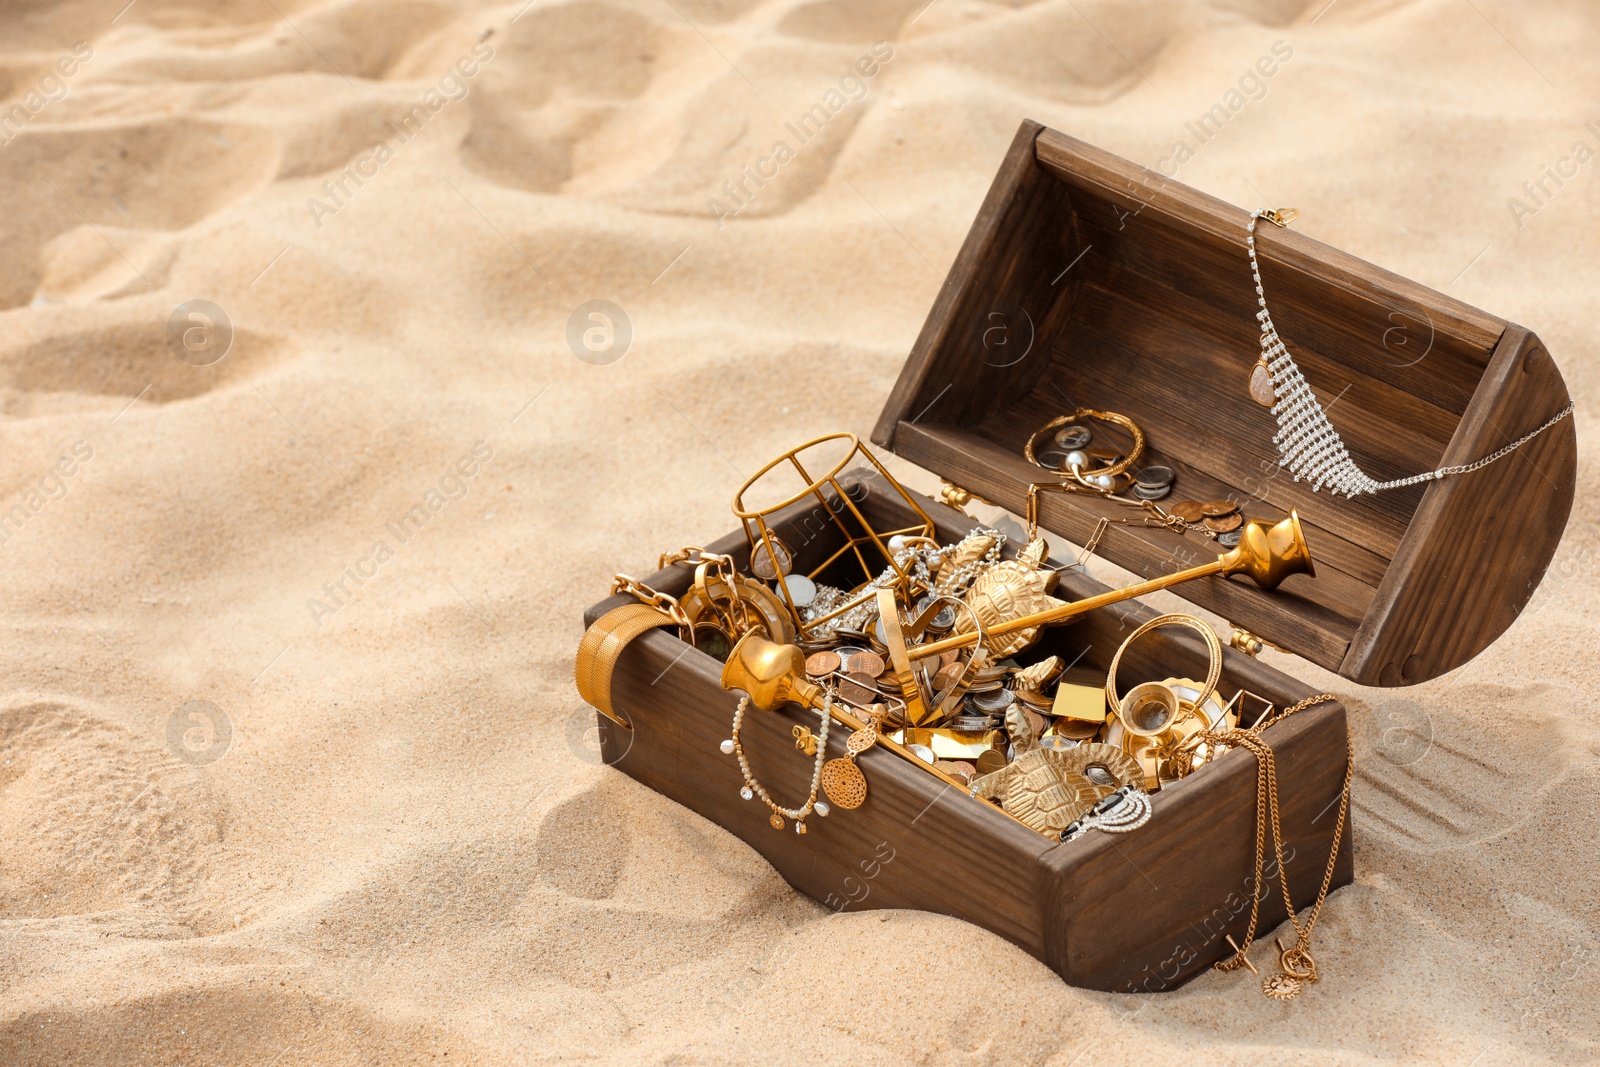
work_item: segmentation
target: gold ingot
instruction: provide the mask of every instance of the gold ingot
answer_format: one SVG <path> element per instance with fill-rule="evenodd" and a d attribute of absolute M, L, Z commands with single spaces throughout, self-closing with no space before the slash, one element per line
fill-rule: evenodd
<path fill-rule="evenodd" d="M 1079 685 L 1062 681 L 1057 687 L 1051 712 L 1055 717 L 1084 722 L 1102 723 L 1106 718 L 1106 701 L 1103 687 Z"/>
<path fill-rule="evenodd" d="M 993 747 L 993 741 L 999 730 L 963 731 L 947 728 L 924 728 L 899 731 L 891 735 L 892 739 L 904 745 L 918 744 L 930 748 L 938 759 L 973 761 Z"/>

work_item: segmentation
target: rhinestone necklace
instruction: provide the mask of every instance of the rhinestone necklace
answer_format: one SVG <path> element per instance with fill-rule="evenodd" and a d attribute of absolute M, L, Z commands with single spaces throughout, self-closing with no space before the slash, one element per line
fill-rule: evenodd
<path fill-rule="evenodd" d="M 1267 305 L 1255 248 L 1256 224 L 1261 217 L 1283 228 L 1298 214 L 1291 209 L 1253 211 L 1248 227 L 1247 250 L 1260 310 L 1256 316 L 1261 327 L 1261 353 L 1249 376 L 1249 393 L 1256 402 L 1271 409 L 1280 429 L 1273 439 L 1280 454 L 1279 465 L 1288 469 L 1296 481 L 1308 480 L 1314 493 L 1326 484 L 1333 493 L 1354 497 L 1471 472 L 1499 460 L 1571 414 L 1575 406 L 1570 403 L 1545 423 L 1495 452 L 1473 462 L 1388 481 L 1378 481 L 1359 468 L 1278 333 Z"/>

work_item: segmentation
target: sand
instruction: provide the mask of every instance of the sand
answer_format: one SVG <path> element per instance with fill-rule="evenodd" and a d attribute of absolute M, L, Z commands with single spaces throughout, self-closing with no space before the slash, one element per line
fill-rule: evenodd
<path fill-rule="evenodd" d="M 1595 336 L 1600 169 L 1573 145 L 1599 146 L 1596 16 L 1581 3 L 1352 0 L 993 4 L 974 0 L 578 0 L 562 3 L 23 0 L 0 7 L 0 377 L 0 508 L 21 516 L 5 535 L 0 763 L 0 1064 L 610 1064 L 1573 1063 L 1597 1058 L 1599 729 L 1585 690 L 1596 681 Z M 769 456 L 820 431 L 869 429 L 1020 119 L 1029 116 L 1154 167 L 1188 136 L 1177 177 L 1235 203 L 1298 205 L 1302 230 L 1539 331 L 1579 401 L 1580 495 L 1550 576 L 1497 645 L 1452 675 L 1405 692 L 1364 690 L 1277 653 L 1271 662 L 1346 699 L 1357 737 L 1356 883 L 1332 897 L 1317 939 L 1324 980 L 1289 1007 L 1263 1000 L 1248 975 L 1208 974 L 1170 996 L 1134 997 L 1076 991 L 1014 946 L 955 920 L 911 912 L 827 916 L 735 838 L 595 761 L 570 675 L 582 611 L 618 570 L 647 574 L 659 552 L 721 535 L 733 489 Z M 1277 47 L 1282 60 L 1220 132 L 1197 148 L 1186 129 Z M 624 308 L 632 340 L 595 333 L 587 362 L 568 345 L 568 316 L 593 299 Z M 784 127 L 833 90 L 846 102 L 804 145 Z M 750 167 L 772 176 L 737 204 L 725 192 Z M 201 299 L 215 310 L 168 327 L 177 304 Z"/>

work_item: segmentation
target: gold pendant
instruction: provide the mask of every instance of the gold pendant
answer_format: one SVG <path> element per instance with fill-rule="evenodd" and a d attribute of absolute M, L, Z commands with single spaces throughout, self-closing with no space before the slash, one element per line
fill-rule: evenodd
<path fill-rule="evenodd" d="M 1249 377 L 1248 390 L 1253 400 L 1262 406 L 1270 408 L 1276 403 L 1275 388 L 1264 356 L 1253 367 Z"/>
<path fill-rule="evenodd" d="M 824 766 L 821 777 L 821 786 L 831 802 L 840 809 L 851 810 L 860 807 L 867 795 L 867 784 L 864 776 L 851 757 L 840 757 L 828 761 Z"/>
<path fill-rule="evenodd" d="M 1300 980 L 1287 974 L 1276 974 L 1264 979 L 1262 983 L 1262 991 L 1266 996 L 1285 1001 L 1293 999 L 1300 993 L 1302 986 Z"/>
<path fill-rule="evenodd" d="M 775 829 L 781 830 L 784 826 L 784 821 L 782 817 L 774 812 L 769 819 L 770 825 Z"/>

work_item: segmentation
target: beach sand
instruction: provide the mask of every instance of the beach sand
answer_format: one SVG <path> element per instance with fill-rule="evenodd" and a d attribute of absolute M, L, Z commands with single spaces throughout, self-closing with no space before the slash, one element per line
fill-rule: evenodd
<path fill-rule="evenodd" d="M 1596 680 L 1594 455 L 1600 170 L 1573 145 L 1600 146 L 1600 17 L 1579 2 L 1313 0 L 986 3 L 979 0 L 583 0 L 561 3 L 18 0 L 0 11 L 0 404 L 0 509 L 22 516 L 4 534 L 0 780 L 0 1064 L 847 1064 L 1572 1063 L 1597 1059 L 1600 958 L 1600 728 L 1583 692 Z M 571 678 L 582 613 L 618 571 L 649 573 L 658 553 L 722 535 L 733 490 L 771 455 L 824 431 L 869 431 L 1020 120 L 1028 116 L 1152 167 L 1189 143 L 1176 177 L 1234 203 L 1297 205 L 1302 231 L 1538 331 L 1578 400 L 1579 497 L 1549 576 L 1504 638 L 1462 670 L 1413 690 L 1365 690 L 1272 651 L 1270 662 L 1347 700 L 1356 740 L 1355 883 L 1331 897 L 1316 940 L 1323 980 L 1289 1006 L 1263 999 L 1249 974 L 1206 974 L 1172 995 L 1137 997 L 1078 991 L 1011 944 L 954 919 L 899 911 L 830 917 L 731 835 L 597 762 Z M 599 299 L 624 309 L 632 337 L 594 335 L 582 361 L 567 340 L 573 310 Z M 1224 127 L 1203 142 L 1186 129 L 1275 54 Z M 785 127 L 833 91 L 846 101 L 804 144 Z M 774 175 L 737 203 L 726 192 L 749 168 Z M 890 460 L 913 488 L 936 489 L 935 477 Z"/>

